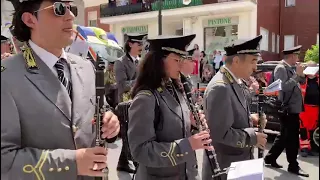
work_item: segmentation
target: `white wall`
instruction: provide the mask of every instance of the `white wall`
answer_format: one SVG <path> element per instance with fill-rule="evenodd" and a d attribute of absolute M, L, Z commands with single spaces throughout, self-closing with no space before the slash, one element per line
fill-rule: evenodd
<path fill-rule="evenodd" d="M 80 25 L 85 25 L 85 7 L 84 0 L 76 0 L 73 2 L 77 5 L 78 9 L 78 15 L 75 19 L 75 22 L 73 23 Z"/>
<path fill-rule="evenodd" d="M 83 0 L 84 2 L 84 6 L 87 7 L 98 6 L 102 4 L 108 3 L 108 0 Z"/>
<path fill-rule="evenodd" d="M 165 35 L 176 35 L 176 30 L 182 29 L 183 27 L 183 22 L 180 20 L 176 21 L 169 22 L 165 21 L 163 23 L 162 34 Z"/>

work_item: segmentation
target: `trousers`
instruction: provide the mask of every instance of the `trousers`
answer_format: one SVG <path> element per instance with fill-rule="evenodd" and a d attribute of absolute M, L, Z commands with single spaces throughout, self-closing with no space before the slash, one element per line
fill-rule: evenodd
<path fill-rule="evenodd" d="M 297 157 L 299 149 L 299 129 L 300 125 L 299 114 L 295 114 L 290 113 L 286 114 L 281 114 L 280 117 L 280 124 L 281 126 L 280 135 L 277 136 L 274 142 L 272 147 L 268 153 L 265 158 L 269 160 L 270 161 L 276 161 L 276 160 L 280 155 L 285 148 L 286 152 L 286 157 L 289 164 L 289 168 L 296 169 L 294 168 L 299 168 L 299 165 L 297 161 Z"/>

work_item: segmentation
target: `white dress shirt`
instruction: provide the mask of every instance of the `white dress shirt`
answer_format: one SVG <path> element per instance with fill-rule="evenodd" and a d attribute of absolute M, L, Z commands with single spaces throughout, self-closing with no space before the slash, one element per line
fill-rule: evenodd
<path fill-rule="evenodd" d="M 55 76 L 58 77 L 57 71 L 55 67 L 54 66 L 60 58 L 65 58 L 63 59 L 67 60 L 67 56 L 64 50 L 65 49 L 62 49 L 62 53 L 60 57 L 58 57 L 49 52 L 44 49 L 40 47 L 30 40 L 29 41 L 30 47 L 31 47 L 35 54 L 37 54 L 42 61 L 51 69 Z M 64 74 L 66 78 L 68 78 L 69 81 L 71 81 L 71 76 L 68 63 L 65 60 L 64 63 Z"/>
<path fill-rule="evenodd" d="M 138 57 L 134 57 L 130 54 L 129 54 L 135 64 L 136 59 L 137 60 L 139 61 L 139 57 L 137 56 Z"/>

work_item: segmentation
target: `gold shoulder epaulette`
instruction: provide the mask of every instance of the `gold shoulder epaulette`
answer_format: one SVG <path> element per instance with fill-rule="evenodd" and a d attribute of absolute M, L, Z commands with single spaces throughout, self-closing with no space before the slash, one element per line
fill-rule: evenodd
<path fill-rule="evenodd" d="M 5 67 L 1 65 L 1 72 L 3 72 L 6 68 Z"/>
<path fill-rule="evenodd" d="M 152 96 L 152 92 L 149 90 L 141 90 L 141 92 L 140 90 L 136 96 L 141 95 L 143 95 Z"/>
<path fill-rule="evenodd" d="M 218 84 L 228 84 L 228 83 L 222 80 L 220 80 L 215 82 L 214 81 L 213 85 Z"/>
<path fill-rule="evenodd" d="M 161 93 L 163 92 L 163 88 L 162 87 L 158 87 L 157 90 L 160 94 Z"/>

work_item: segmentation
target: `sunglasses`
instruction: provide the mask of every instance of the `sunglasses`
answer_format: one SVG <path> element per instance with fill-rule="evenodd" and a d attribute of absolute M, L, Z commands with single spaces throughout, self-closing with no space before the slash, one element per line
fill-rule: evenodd
<path fill-rule="evenodd" d="M 65 15 L 67 11 L 68 8 L 71 11 L 75 17 L 77 17 L 78 13 L 78 11 L 77 6 L 73 5 L 68 4 L 70 3 L 60 2 L 54 2 L 53 5 L 51 5 L 42 9 L 40 9 L 34 12 L 36 13 L 41 11 L 44 10 L 48 9 L 53 8 L 54 14 L 59 17 L 61 17 Z"/>

